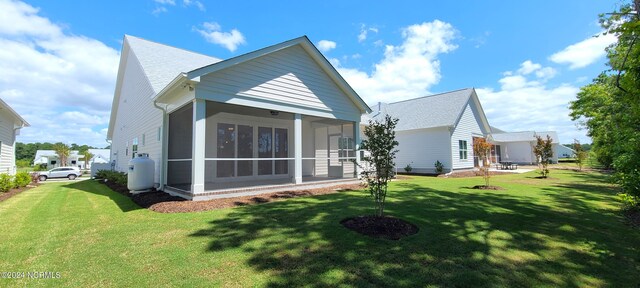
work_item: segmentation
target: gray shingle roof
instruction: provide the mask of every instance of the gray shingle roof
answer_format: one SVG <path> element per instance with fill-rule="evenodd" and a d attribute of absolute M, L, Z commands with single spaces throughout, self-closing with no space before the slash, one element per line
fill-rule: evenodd
<path fill-rule="evenodd" d="M 139 61 L 155 93 L 159 92 L 164 88 L 176 77 L 181 73 L 186 72 L 221 61 L 220 59 L 197 53 L 165 45 L 129 35 L 125 35 L 125 41 L 127 41 L 132 51 Z"/>
<path fill-rule="evenodd" d="M 541 132 L 536 132 L 536 134 L 544 138 L 542 139 L 546 139 L 546 136 L 549 135 L 552 139 L 552 143 L 559 143 L 559 138 L 556 132 L 557 131 L 545 131 Z"/>
<path fill-rule="evenodd" d="M 454 126 L 459 117 L 464 110 L 473 92 L 473 88 L 468 88 L 449 92 L 381 105 L 381 110 L 379 114 L 377 105 L 373 105 L 374 112 L 367 116 L 375 120 L 382 120 L 387 114 L 399 120 L 395 130 L 398 131 L 429 128 Z"/>

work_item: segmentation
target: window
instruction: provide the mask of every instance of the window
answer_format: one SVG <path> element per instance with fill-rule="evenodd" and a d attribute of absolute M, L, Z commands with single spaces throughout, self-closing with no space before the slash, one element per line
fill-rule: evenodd
<path fill-rule="evenodd" d="M 462 160 L 467 160 L 468 158 L 467 141 L 465 140 L 459 140 L 459 159 Z"/>
<path fill-rule="evenodd" d="M 258 158 L 273 158 L 272 154 L 273 136 L 271 127 L 258 127 Z M 272 166 L 273 160 L 265 160 L 261 161 L 258 161 L 258 175 L 272 175 Z"/>
<path fill-rule="evenodd" d="M 157 141 L 160 142 L 161 140 L 161 131 L 162 133 L 161 127 L 158 127 L 157 130 Z"/>
<path fill-rule="evenodd" d="M 128 150 L 129 152 L 128 147 L 129 149 L 128 144 L 129 144 L 128 141 L 126 141 L 125 146 L 125 156 L 128 156 Z"/>
<path fill-rule="evenodd" d="M 237 125 L 238 134 L 237 141 L 237 158 L 253 158 L 253 126 L 241 125 Z M 249 160 L 241 160 L 237 162 L 237 176 L 253 176 L 253 161 Z"/>
<path fill-rule="evenodd" d="M 138 139 L 137 137 L 132 140 L 132 158 L 136 158 L 135 157 L 138 151 Z"/>
<path fill-rule="evenodd" d="M 145 146 L 146 140 L 146 136 L 143 132 L 142 137 L 142 146 Z"/>
<path fill-rule="evenodd" d="M 287 129 L 279 128 L 275 128 L 274 147 L 275 158 L 288 158 L 288 136 Z M 288 160 L 275 160 L 275 174 L 288 174 Z"/>
<path fill-rule="evenodd" d="M 345 159 L 348 158 L 354 158 L 356 157 L 355 150 L 355 145 L 353 138 L 349 137 L 342 137 L 340 138 L 339 139 L 339 154 L 340 162 L 349 162 L 353 160 L 349 159 Z"/>

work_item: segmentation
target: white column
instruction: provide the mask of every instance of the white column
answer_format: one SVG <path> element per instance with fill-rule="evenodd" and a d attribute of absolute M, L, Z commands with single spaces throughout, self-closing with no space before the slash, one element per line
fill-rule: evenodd
<path fill-rule="evenodd" d="M 362 177 L 360 175 L 361 169 L 359 165 L 363 165 L 361 164 L 360 153 L 360 141 L 361 143 L 360 134 L 360 125 L 359 127 L 360 122 L 359 121 L 355 121 L 353 126 L 354 128 L 354 143 L 355 147 L 356 161 L 357 165 L 355 165 L 355 169 L 358 180 Z"/>
<path fill-rule="evenodd" d="M 193 194 L 204 193 L 205 155 L 205 144 L 206 122 L 206 100 L 200 99 L 195 99 L 193 102 L 193 114 L 192 157 L 192 182 L 191 191 Z"/>
<path fill-rule="evenodd" d="M 294 117 L 294 159 L 295 157 L 294 164 L 294 184 L 302 184 L 302 144 L 303 146 L 302 139 L 302 115 L 297 113 L 296 113 Z"/>

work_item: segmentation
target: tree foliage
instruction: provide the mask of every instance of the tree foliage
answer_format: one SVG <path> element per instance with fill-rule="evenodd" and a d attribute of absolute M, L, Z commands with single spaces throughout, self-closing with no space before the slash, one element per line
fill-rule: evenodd
<path fill-rule="evenodd" d="M 28 161 L 29 165 L 34 162 L 35 155 L 37 150 L 54 150 L 54 143 L 45 142 L 43 143 L 38 142 L 36 143 L 26 143 L 16 142 L 16 148 L 15 153 L 16 161 L 21 160 Z M 92 146 L 86 145 L 78 145 L 74 143 L 70 145 L 70 150 L 78 150 L 80 154 L 82 154 L 89 149 L 95 149 L 97 148 Z"/>
<path fill-rule="evenodd" d="M 70 147 L 66 144 L 59 142 L 55 144 L 54 143 L 53 149 L 58 156 L 60 161 L 60 166 L 66 166 L 68 165 L 67 161 L 70 153 Z"/>
<path fill-rule="evenodd" d="M 593 140 L 593 150 L 598 161 L 605 167 L 614 169 L 614 178 L 621 186 L 626 193 L 640 201 L 640 27 L 639 8 L 630 3 L 623 6 L 615 13 L 601 15 L 600 22 L 606 33 L 617 36 L 617 42 L 607 48 L 608 65 L 609 69 L 603 72 L 589 84 L 581 88 L 576 100 L 570 103 L 571 117 L 586 129 Z M 636 1 L 636 6 L 640 1 Z"/>
<path fill-rule="evenodd" d="M 380 217 L 384 216 L 384 210 L 387 191 L 389 181 L 393 178 L 395 165 L 394 161 L 395 155 L 398 151 L 396 148 L 398 143 L 395 139 L 395 129 L 398 119 L 393 119 L 388 114 L 382 122 L 370 121 L 364 132 L 366 139 L 361 142 L 361 149 L 367 151 L 370 155 L 365 155 L 362 160 L 370 165 L 368 169 L 362 169 L 361 175 L 368 185 L 368 189 L 375 202 L 376 210 L 376 216 Z"/>
<path fill-rule="evenodd" d="M 575 139 L 574 138 L 573 149 L 575 151 L 575 155 L 576 163 L 578 166 L 579 171 L 582 171 L 582 168 L 586 159 L 587 159 L 588 153 L 589 152 L 585 151 L 579 140 Z"/>
<path fill-rule="evenodd" d="M 543 178 L 547 178 L 549 174 L 548 166 L 551 162 L 553 157 L 553 146 L 552 142 L 553 140 L 548 134 L 545 140 L 540 136 L 536 135 L 536 143 L 533 149 L 534 154 L 536 157 L 540 166 L 541 171 L 541 175 Z"/>
<path fill-rule="evenodd" d="M 473 138 L 473 149 L 474 155 L 478 158 L 480 166 L 479 168 L 482 174 L 485 181 L 485 186 L 490 187 L 490 166 L 491 144 L 483 138 Z"/>

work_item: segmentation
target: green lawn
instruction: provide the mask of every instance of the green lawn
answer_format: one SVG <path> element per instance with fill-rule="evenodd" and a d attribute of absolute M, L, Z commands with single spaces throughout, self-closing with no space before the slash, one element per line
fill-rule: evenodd
<path fill-rule="evenodd" d="M 161 214 L 142 209 L 128 199 L 91 180 L 69 183 L 48 183 L 0 203 L 0 271 L 48 271 L 61 273 L 61 279 L 0 279 L 0 286 L 162 286 L 404 286 L 529 286 L 636 287 L 640 282 L 640 231 L 624 225 L 614 188 L 606 184 L 602 174 L 552 170 L 553 179 L 539 180 L 533 173 L 493 177 L 493 184 L 508 188 L 502 191 L 481 191 L 464 188 L 483 183 L 481 178 L 451 179 L 420 177 L 392 183 L 386 212 L 412 222 L 421 228 L 417 234 L 398 241 L 371 239 L 343 228 L 338 222 L 345 217 L 372 213 L 372 202 L 363 191 L 293 199 L 265 204 L 198 213 L 180 214 Z"/>

